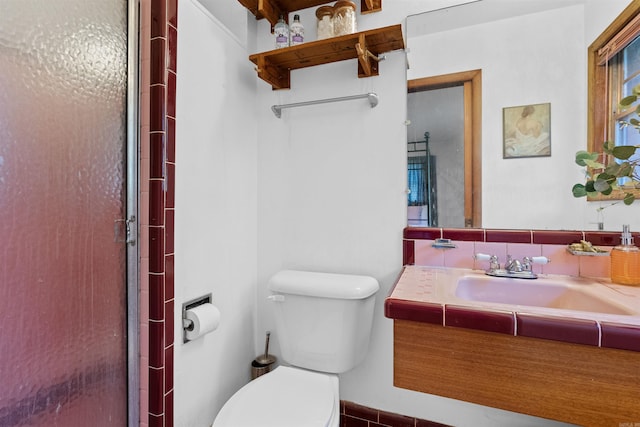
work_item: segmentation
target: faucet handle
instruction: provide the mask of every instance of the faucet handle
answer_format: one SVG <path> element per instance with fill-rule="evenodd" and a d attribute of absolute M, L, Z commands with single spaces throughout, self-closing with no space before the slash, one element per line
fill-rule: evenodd
<path fill-rule="evenodd" d="M 523 265 L 523 270 L 527 271 L 531 271 L 531 266 L 533 263 L 538 264 L 546 264 L 550 262 L 550 260 L 546 257 L 542 256 L 534 257 L 530 257 L 527 256 L 523 258 L 523 260 L 522 267 Z"/>
<path fill-rule="evenodd" d="M 538 264 L 547 264 L 551 262 L 552 261 L 548 258 L 544 256 L 535 256 L 537 257 L 532 257 L 530 258 L 531 262 Z"/>
<path fill-rule="evenodd" d="M 480 261 L 489 261 L 490 265 L 489 266 L 489 270 L 500 270 L 500 266 L 497 255 L 492 255 L 481 253 L 477 253 L 474 255 L 474 259 Z"/>
<path fill-rule="evenodd" d="M 474 259 L 480 261 L 490 261 L 492 256 L 492 255 L 481 253 L 477 253 L 474 255 Z"/>

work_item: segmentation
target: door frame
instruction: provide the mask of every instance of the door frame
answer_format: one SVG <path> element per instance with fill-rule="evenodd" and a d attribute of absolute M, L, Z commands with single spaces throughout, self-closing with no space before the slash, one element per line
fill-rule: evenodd
<path fill-rule="evenodd" d="M 482 116 L 481 112 L 482 100 L 481 88 L 482 74 L 480 69 L 456 73 L 408 80 L 407 85 L 408 93 L 447 88 L 450 87 L 463 86 L 464 127 L 464 209 L 465 227 L 480 228 L 482 223 L 482 193 L 481 170 L 482 161 L 481 138 L 481 123 Z"/>
<path fill-rule="evenodd" d="M 126 216 L 125 221 L 127 232 L 126 244 L 127 248 L 126 260 L 127 312 L 127 411 L 128 427 L 136 427 L 140 425 L 140 344 L 139 333 L 140 329 L 139 298 L 140 282 L 139 277 L 140 245 L 138 240 L 140 223 L 139 204 L 139 126 L 140 122 L 139 111 L 139 45 L 140 11 L 139 0 L 127 0 L 128 15 L 127 32 L 127 104 L 126 181 Z"/>

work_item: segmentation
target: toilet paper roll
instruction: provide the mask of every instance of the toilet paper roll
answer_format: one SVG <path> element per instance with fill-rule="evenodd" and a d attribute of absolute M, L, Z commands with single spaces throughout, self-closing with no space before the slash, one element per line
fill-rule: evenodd
<path fill-rule="evenodd" d="M 220 313 L 218 309 L 210 303 L 206 303 L 201 305 L 200 305 L 186 311 L 185 318 L 192 321 L 192 325 L 185 329 L 185 335 L 187 340 L 191 341 L 217 329 L 220 322 Z"/>

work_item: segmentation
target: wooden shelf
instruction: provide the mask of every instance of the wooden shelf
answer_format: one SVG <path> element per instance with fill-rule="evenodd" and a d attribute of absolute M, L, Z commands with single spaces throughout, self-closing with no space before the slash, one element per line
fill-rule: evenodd
<path fill-rule="evenodd" d="M 309 42 L 294 46 L 251 55 L 249 59 L 255 64 L 258 77 L 272 85 L 273 89 L 281 89 L 290 88 L 290 71 L 292 70 L 358 58 L 358 77 L 368 77 L 378 75 L 378 56 L 389 51 L 404 49 L 404 42 L 401 25 L 399 24 L 393 26 L 385 27 L 332 38 Z"/>
<path fill-rule="evenodd" d="M 289 12 L 300 10 L 329 3 L 325 0 L 237 0 L 246 8 L 258 19 L 267 19 L 273 27 L 281 14 L 287 18 Z M 364 14 L 375 12 L 382 10 L 382 0 L 361 0 L 361 13 Z"/>

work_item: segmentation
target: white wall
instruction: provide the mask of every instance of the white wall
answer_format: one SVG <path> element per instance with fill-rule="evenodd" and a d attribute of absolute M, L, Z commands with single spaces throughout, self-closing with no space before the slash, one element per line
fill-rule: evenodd
<path fill-rule="evenodd" d="M 256 217 L 257 139 L 253 101 L 256 83 L 255 76 L 244 47 L 213 18 L 191 0 L 180 0 L 178 13 L 179 23 L 177 78 L 175 261 L 175 341 L 174 350 L 175 388 L 175 426 L 190 427 L 209 426 L 220 408 L 233 393 L 250 379 L 250 361 L 255 357 L 254 351 L 257 229 Z M 182 344 L 181 311 L 183 302 L 211 292 L 221 315 L 221 324 L 218 330 L 195 341 Z"/>

